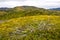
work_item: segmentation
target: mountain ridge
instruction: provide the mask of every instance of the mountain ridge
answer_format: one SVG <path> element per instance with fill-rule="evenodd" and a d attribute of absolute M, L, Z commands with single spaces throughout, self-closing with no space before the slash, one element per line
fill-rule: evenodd
<path fill-rule="evenodd" d="M 33 6 L 17 6 L 12 8 L 4 7 L 0 7 L 0 10 L 6 10 L 10 9 L 19 8 L 29 9 L 30 7 L 30 9 L 34 8 L 39 9 L 43 9 L 45 8 L 41 8 Z"/>

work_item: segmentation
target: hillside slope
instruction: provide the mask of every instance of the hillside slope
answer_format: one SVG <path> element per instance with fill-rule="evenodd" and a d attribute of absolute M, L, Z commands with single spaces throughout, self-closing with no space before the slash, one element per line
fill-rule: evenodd
<path fill-rule="evenodd" d="M 31 6 L 16 6 L 18 7 L 7 9 L 9 10 L 4 10 L 0 11 L 0 20 L 6 20 L 16 18 L 21 17 L 28 16 L 41 15 L 56 15 L 60 16 L 60 11 L 55 11 L 51 10 L 53 11 L 47 9 L 39 8 Z"/>

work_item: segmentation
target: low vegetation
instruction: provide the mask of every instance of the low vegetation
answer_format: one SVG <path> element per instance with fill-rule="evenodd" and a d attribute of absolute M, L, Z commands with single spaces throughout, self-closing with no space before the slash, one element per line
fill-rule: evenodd
<path fill-rule="evenodd" d="M 44 15 L 46 16 L 41 15 L 39 16 L 30 16 L 17 18 L 11 19 L 6 22 L 1 23 L 0 26 L 0 40 L 59 40 L 60 38 L 60 18 L 59 20 L 60 16 L 52 16 Z"/>

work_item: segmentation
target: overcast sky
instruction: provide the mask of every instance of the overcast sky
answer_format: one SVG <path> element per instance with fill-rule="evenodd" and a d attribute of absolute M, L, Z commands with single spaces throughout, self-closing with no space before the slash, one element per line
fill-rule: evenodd
<path fill-rule="evenodd" d="M 55 8 L 60 7 L 60 0 L 0 0 L 0 7 L 10 7 L 21 6 L 25 5 L 26 6 L 34 6 L 44 8 Z"/>

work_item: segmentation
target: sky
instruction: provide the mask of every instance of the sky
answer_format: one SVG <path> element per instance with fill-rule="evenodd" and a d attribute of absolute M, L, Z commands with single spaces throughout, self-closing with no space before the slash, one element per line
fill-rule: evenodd
<path fill-rule="evenodd" d="M 0 0 L 0 7 L 9 7 L 22 6 L 34 6 L 42 8 L 56 8 L 60 7 L 60 0 Z"/>

